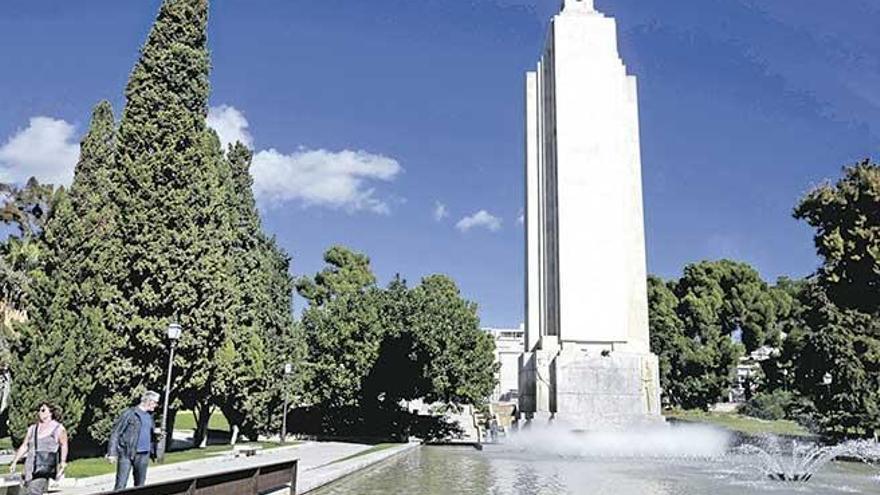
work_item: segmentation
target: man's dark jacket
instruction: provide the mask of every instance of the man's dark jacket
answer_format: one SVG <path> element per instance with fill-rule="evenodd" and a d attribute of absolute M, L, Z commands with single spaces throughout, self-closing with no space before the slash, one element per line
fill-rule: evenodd
<path fill-rule="evenodd" d="M 134 459 L 137 453 L 138 440 L 141 429 L 141 421 L 140 417 L 137 413 L 137 406 L 126 409 L 121 415 L 114 425 L 109 442 L 107 455 L 122 458 Z M 151 447 L 150 452 L 151 457 L 155 456 L 157 441 L 156 436 L 152 430 L 150 442 Z"/>

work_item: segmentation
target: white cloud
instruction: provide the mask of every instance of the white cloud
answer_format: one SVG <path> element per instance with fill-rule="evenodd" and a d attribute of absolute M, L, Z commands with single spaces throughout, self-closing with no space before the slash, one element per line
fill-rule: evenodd
<path fill-rule="evenodd" d="M 375 196 L 375 189 L 369 184 L 376 181 L 392 181 L 403 169 L 395 159 L 362 151 L 345 150 L 337 152 L 301 148 L 298 152 L 283 154 L 273 149 L 258 152 L 254 157 L 251 169 L 254 180 L 254 193 L 262 203 L 276 204 L 289 201 L 298 201 L 307 206 L 321 206 L 353 212 L 363 210 L 386 215 L 391 211 L 386 202 Z"/>
<path fill-rule="evenodd" d="M 248 130 L 249 124 L 243 113 L 234 107 L 227 105 L 222 105 L 210 108 L 207 119 L 207 125 L 216 131 L 224 149 L 236 142 L 240 142 L 250 148 L 253 146 L 253 138 Z"/>
<path fill-rule="evenodd" d="M 382 214 L 390 213 L 389 201 L 378 198 L 373 185 L 379 181 L 390 182 L 403 170 L 395 159 L 362 151 L 343 150 L 336 152 L 322 149 L 312 150 L 302 147 L 296 152 L 285 154 L 274 149 L 262 150 L 255 154 L 251 166 L 254 194 L 262 205 L 271 207 L 287 202 L 298 202 L 304 206 L 318 206 L 345 210 L 349 212 L 366 211 Z M 224 147 L 237 141 L 253 148 L 253 137 L 249 131 L 249 123 L 243 112 L 230 105 L 221 105 L 210 108 L 207 122 L 217 133 Z"/>
<path fill-rule="evenodd" d="M 79 145 L 76 141 L 74 126 L 63 120 L 41 116 L 30 119 L 28 127 L 17 132 L 0 149 L 0 181 L 7 182 L 23 183 L 31 177 L 37 177 L 40 182 L 67 185 L 72 181 L 74 169 L 79 155 Z"/>
<path fill-rule="evenodd" d="M 448 210 L 445 204 L 436 201 L 433 214 L 434 218 L 438 222 L 449 216 Z"/>
<path fill-rule="evenodd" d="M 500 230 L 502 221 L 501 219 L 489 213 L 485 210 L 480 210 L 480 211 L 470 216 L 464 217 L 456 224 L 456 228 L 462 232 L 466 232 L 474 228 L 485 228 L 490 231 L 494 232 Z"/>
<path fill-rule="evenodd" d="M 525 224 L 524 223 L 525 218 L 524 215 L 524 210 L 521 208 L 519 211 L 518 217 L 517 218 L 517 222 L 521 225 Z"/>

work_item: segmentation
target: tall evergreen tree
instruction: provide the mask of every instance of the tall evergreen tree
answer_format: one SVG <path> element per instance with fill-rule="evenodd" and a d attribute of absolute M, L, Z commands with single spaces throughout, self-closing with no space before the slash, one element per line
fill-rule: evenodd
<path fill-rule="evenodd" d="M 649 313 L 649 328 L 651 351 L 658 356 L 659 364 L 660 382 L 664 397 L 671 405 L 680 406 L 688 402 L 690 398 L 685 396 L 677 385 L 683 381 L 682 373 L 686 372 L 686 366 L 681 362 L 686 354 L 685 349 L 693 342 L 684 334 L 684 325 L 677 313 L 679 301 L 674 292 L 674 283 L 669 283 L 656 276 L 649 276 L 647 285 Z"/>
<path fill-rule="evenodd" d="M 285 364 L 297 365 L 301 356 L 291 311 L 293 282 L 289 274 L 289 258 L 274 241 L 263 233 L 252 191 L 252 179 L 249 172 L 252 154 L 243 144 L 237 143 L 229 149 L 227 156 L 230 167 L 230 184 L 229 207 L 237 237 L 232 251 L 234 280 L 238 294 L 233 321 L 233 332 L 229 333 L 218 356 L 219 372 L 214 385 L 220 408 L 231 424 L 240 426 L 243 432 L 251 436 L 272 426 L 273 410 L 291 386 L 291 381 L 298 381 L 301 373 L 295 372 L 281 380 Z"/>
<path fill-rule="evenodd" d="M 115 125 L 110 103 L 102 102 L 94 110 L 89 130 L 81 144 L 81 154 L 70 191 L 63 191 L 47 223 L 42 240 L 45 253 L 35 279 L 29 322 L 25 328 L 14 371 L 13 401 L 17 404 L 11 417 L 14 431 L 21 432 L 31 418 L 32 406 L 40 400 L 51 400 L 60 404 L 65 413 L 65 423 L 80 443 L 105 435 L 109 425 L 106 385 L 115 382 L 118 371 L 126 369 L 126 362 L 117 360 L 114 350 L 121 344 L 111 333 L 123 322 L 121 309 L 123 305 L 118 288 L 123 269 L 121 243 L 118 236 L 119 216 L 112 199 L 114 179 Z"/>
<path fill-rule="evenodd" d="M 128 342 L 123 359 L 131 360 L 132 370 L 122 390 L 136 391 L 145 387 L 160 387 L 164 380 L 167 349 L 165 330 L 170 321 L 178 319 L 184 330 L 175 360 L 173 391 L 176 405 L 195 410 L 202 434 L 206 428 L 212 402 L 212 382 L 216 377 L 215 354 L 225 340 L 236 295 L 232 282 L 230 250 L 235 239 L 228 210 L 223 167 L 227 166 L 216 135 L 206 127 L 209 86 L 209 59 L 207 41 L 208 0 L 165 0 L 125 89 L 127 101 L 120 125 L 116 159 L 120 169 L 121 191 L 117 198 L 124 222 L 121 231 L 125 248 L 126 276 L 122 288 L 123 295 L 132 305 L 127 324 L 119 329 Z"/>
<path fill-rule="evenodd" d="M 252 432 L 267 426 L 266 411 L 281 401 L 282 385 L 274 382 L 285 361 L 297 361 L 302 353 L 291 314 L 292 283 L 286 254 L 262 232 L 251 189 L 250 152 L 239 144 L 224 155 L 215 132 L 206 127 L 209 61 L 206 43 L 208 0 L 165 0 L 125 89 L 127 102 L 117 131 L 109 104 L 102 103 L 96 110 L 70 193 L 63 193 L 41 240 L 49 254 L 34 278 L 35 317 L 21 346 L 20 374 L 32 373 L 17 383 L 16 396 L 23 405 L 47 398 L 61 401 L 69 413 L 67 423 L 80 439 L 105 440 L 113 417 L 146 388 L 160 388 L 164 383 L 168 344 L 164 331 L 173 319 L 185 328 L 174 363 L 173 406 L 194 409 L 198 425 L 196 443 L 205 437 L 211 410 L 218 405 L 238 425 Z M 23 407 L 15 420 L 20 428 L 31 410 Z M 7 215 L 11 221 L 21 221 L 16 209 Z M 45 210 L 26 211 L 31 218 Z"/>

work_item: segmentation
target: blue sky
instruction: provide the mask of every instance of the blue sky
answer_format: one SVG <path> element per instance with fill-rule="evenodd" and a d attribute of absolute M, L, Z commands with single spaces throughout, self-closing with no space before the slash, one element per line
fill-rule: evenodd
<path fill-rule="evenodd" d="M 428 273 L 446 273 L 454 277 L 467 297 L 479 303 L 484 325 L 513 326 L 522 321 L 523 230 L 517 219 L 523 205 L 522 78 L 539 56 L 547 21 L 559 6 L 557 0 L 214 0 L 209 37 L 214 63 L 212 105 L 214 123 L 227 134 L 249 138 L 261 161 L 254 169 L 265 225 L 291 254 L 295 275 L 311 274 L 322 268 L 321 253 L 337 242 L 368 253 L 383 284 L 398 271 L 413 284 Z M 639 80 L 648 263 L 650 272 L 672 278 L 687 262 L 724 257 L 750 262 L 770 281 L 781 275 L 804 276 L 816 268 L 810 229 L 790 218 L 793 205 L 809 187 L 839 174 L 840 167 L 880 152 L 880 3 L 873 0 L 818 1 L 799 0 L 595 0 L 598 8 L 618 20 L 621 55 Z M 121 112 L 123 88 L 160 1 L 72 0 L 9 0 L 0 5 L 0 179 L 19 180 L 30 173 L 65 181 L 92 106 L 105 97 Z"/>

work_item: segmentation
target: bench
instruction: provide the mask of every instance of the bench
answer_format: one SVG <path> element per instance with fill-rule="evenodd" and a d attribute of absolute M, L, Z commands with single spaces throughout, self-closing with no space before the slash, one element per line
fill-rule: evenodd
<path fill-rule="evenodd" d="M 243 446 L 238 446 L 234 447 L 233 452 L 234 457 L 242 457 L 240 456 L 248 457 L 256 455 L 263 447 L 256 445 L 257 446 L 245 445 Z"/>
<path fill-rule="evenodd" d="M 120 491 L 104 492 L 100 495 L 254 495 L 272 493 L 283 490 L 291 495 L 296 494 L 297 460 L 292 460 L 279 463 L 256 466 L 232 471 L 226 471 L 193 478 L 187 478 L 153 484 L 140 487 L 128 488 Z"/>
<path fill-rule="evenodd" d="M 4 478 L 0 478 L 0 495 L 18 495 L 24 492 L 21 488 L 21 481 L 17 475 Z"/>

